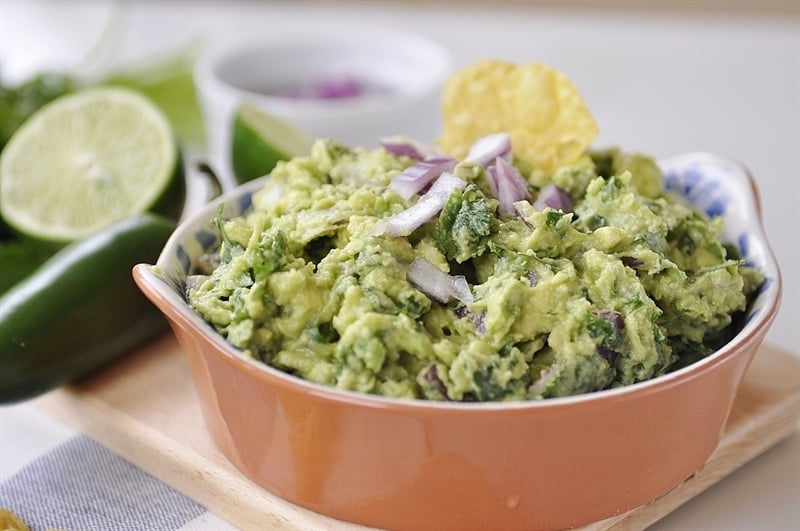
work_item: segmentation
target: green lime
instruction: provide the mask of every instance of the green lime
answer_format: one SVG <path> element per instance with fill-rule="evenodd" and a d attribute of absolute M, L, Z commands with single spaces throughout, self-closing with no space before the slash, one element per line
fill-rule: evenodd
<path fill-rule="evenodd" d="M 129 67 L 111 76 L 103 81 L 104 85 L 121 87 L 132 89 L 143 94 L 159 107 L 170 122 L 181 143 L 200 150 L 205 146 L 206 133 L 193 75 L 194 55 L 190 49 L 176 55 L 149 60 L 142 64 Z"/>
<path fill-rule="evenodd" d="M 133 213 L 153 210 L 174 218 L 180 214 L 185 198 L 185 183 L 177 142 L 167 118 L 151 101 L 135 91 L 121 88 L 95 88 L 60 97 L 37 110 L 14 134 L 0 155 L 0 214 L 14 231 L 30 239 L 60 244 L 84 237 Z"/>
<path fill-rule="evenodd" d="M 234 117 L 232 128 L 231 161 L 235 178 L 240 184 L 270 173 L 279 161 L 291 159 L 296 156 L 309 154 L 313 140 L 309 135 L 283 120 L 251 104 L 244 103 L 238 107 Z"/>

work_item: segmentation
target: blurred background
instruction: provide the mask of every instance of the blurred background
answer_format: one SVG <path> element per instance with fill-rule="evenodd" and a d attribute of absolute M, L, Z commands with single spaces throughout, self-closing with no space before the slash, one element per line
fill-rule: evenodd
<path fill-rule="evenodd" d="M 224 41 L 280 34 L 311 34 L 321 28 L 342 25 L 399 28 L 438 40 L 452 53 L 455 68 L 485 57 L 519 62 L 540 61 L 562 70 L 577 84 L 600 126 L 597 147 L 615 145 L 661 158 L 690 151 L 711 151 L 737 159 L 749 167 L 760 185 L 766 227 L 783 272 L 785 288 L 781 311 L 767 341 L 797 353 L 800 306 L 800 53 L 800 3 L 795 0 L 601 1 L 534 1 L 512 0 L 491 2 L 421 1 L 327 1 L 86 1 L 0 0 L 0 82 L 15 84 L 45 69 L 65 70 L 90 78 L 166 53 L 189 50 L 194 54 Z M 439 120 L 435 114 L 419 120 Z"/>

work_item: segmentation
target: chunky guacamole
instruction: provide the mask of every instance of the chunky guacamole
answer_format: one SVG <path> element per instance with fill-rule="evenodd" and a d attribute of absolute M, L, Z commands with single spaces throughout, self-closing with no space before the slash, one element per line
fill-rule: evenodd
<path fill-rule="evenodd" d="M 218 255 L 205 257 L 206 270 L 187 279 L 189 305 L 244 355 L 313 382 L 376 395 L 458 401 L 525 400 L 571 395 L 631 384 L 658 376 L 710 353 L 731 337 L 736 319 L 764 278 L 740 260 L 734 248 L 720 241 L 721 220 L 712 220 L 661 189 L 661 171 L 651 159 L 614 150 L 588 152 L 570 165 L 546 174 L 505 153 L 491 162 L 396 155 L 384 149 L 354 149 L 322 139 L 314 144 L 311 154 L 278 165 L 244 217 L 217 221 L 222 241 Z M 416 189 L 397 185 L 410 175 Z"/>

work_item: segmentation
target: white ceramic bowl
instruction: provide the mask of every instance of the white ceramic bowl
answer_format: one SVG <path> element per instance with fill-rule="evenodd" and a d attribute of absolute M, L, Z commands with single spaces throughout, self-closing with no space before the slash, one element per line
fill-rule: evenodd
<path fill-rule="evenodd" d="M 351 27 L 297 32 L 290 35 L 277 33 L 254 40 L 214 45 L 201 55 L 195 67 L 195 78 L 205 118 L 211 163 L 226 182 L 231 176 L 229 157 L 231 121 L 236 106 L 244 101 L 257 105 L 317 137 L 334 138 L 352 146 L 361 145 L 374 148 L 380 135 L 402 134 L 431 142 L 440 129 L 439 100 L 445 78 L 452 70 L 450 53 L 438 43 L 414 34 L 378 28 Z M 330 76 L 344 76 L 372 89 L 355 98 L 333 99 L 302 99 L 280 96 L 280 90 L 314 82 Z"/>

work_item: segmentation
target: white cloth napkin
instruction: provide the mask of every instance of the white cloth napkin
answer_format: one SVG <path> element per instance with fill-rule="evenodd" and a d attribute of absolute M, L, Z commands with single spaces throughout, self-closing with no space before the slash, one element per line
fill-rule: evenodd
<path fill-rule="evenodd" d="M 201 506 L 157 479 L 83 435 L 77 435 L 32 461 L 0 485 L 0 508 L 8 509 L 16 514 L 34 531 L 56 530 L 71 531 L 162 531 L 179 530 L 190 531 L 234 529 Z"/>

